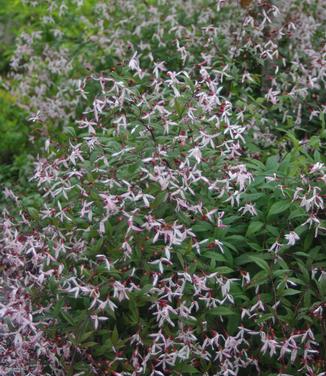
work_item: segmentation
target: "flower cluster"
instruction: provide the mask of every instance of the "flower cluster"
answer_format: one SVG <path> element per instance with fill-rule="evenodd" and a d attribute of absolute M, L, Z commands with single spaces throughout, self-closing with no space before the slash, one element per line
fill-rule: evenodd
<path fill-rule="evenodd" d="M 18 213 L 14 219 L 7 210 L 2 214 L 0 251 L 4 289 L 0 306 L 2 329 L 0 371 L 5 375 L 18 369 L 21 374 L 46 375 L 183 375 L 194 374 L 222 376 L 247 374 L 282 375 L 324 375 L 325 357 L 325 244 L 321 241 L 325 233 L 324 207 L 326 168 L 313 141 L 298 142 L 295 131 L 306 126 L 303 103 L 322 87 L 322 50 L 313 47 L 313 36 L 321 16 L 294 3 L 280 1 L 280 8 L 268 1 L 246 2 L 240 9 L 235 1 L 190 2 L 158 0 L 139 5 L 136 1 L 97 2 L 94 12 L 101 15 L 94 26 L 83 16 L 79 22 L 90 29 L 88 45 L 91 52 L 80 57 L 80 62 L 91 65 L 78 79 L 72 78 L 78 59 L 67 48 L 45 45 L 40 56 L 33 50 L 41 44 L 42 34 L 21 35 L 12 65 L 23 106 L 33 112 L 31 119 L 39 127 L 44 146 L 35 162 L 34 182 L 43 200 L 32 208 L 8 189 L 5 196 L 14 202 Z M 50 2 L 50 12 L 42 21 L 62 41 L 69 37 L 57 30 L 56 17 L 64 24 L 69 21 L 69 4 Z M 317 99 L 309 118 L 314 128 L 316 118 L 325 119 Z M 92 62 L 92 48 L 100 48 L 99 61 Z M 70 135 L 66 138 L 54 133 L 53 124 Z M 294 126 L 289 131 L 273 125 L 275 121 Z M 108 47 L 115 53 L 109 62 L 105 52 Z M 76 12 L 88 12 L 80 0 Z M 38 87 L 35 83 L 35 73 L 44 78 Z M 299 45 L 302 56 L 292 51 Z M 257 145 L 269 150 L 264 154 Z M 277 142 L 279 154 L 273 154 Z"/>

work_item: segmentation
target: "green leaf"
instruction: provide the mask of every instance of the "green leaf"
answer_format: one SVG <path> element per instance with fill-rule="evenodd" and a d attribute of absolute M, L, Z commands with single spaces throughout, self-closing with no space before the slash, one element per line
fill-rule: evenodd
<path fill-rule="evenodd" d="M 279 165 L 278 161 L 279 157 L 277 156 L 272 156 L 268 158 L 266 162 L 266 170 L 276 171 L 277 170 Z"/>
<path fill-rule="evenodd" d="M 266 230 L 276 238 L 280 236 L 280 230 L 279 228 L 275 226 L 267 225 L 266 228 Z"/>
<path fill-rule="evenodd" d="M 154 200 L 150 205 L 152 209 L 156 209 L 157 208 L 165 202 L 167 198 L 167 193 L 163 191 L 157 194 Z"/>
<path fill-rule="evenodd" d="M 273 320 L 275 316 L 273 313 L 266 313 L 268 314 L 264 314 L 256 320 L 257 324 L 261 324 L 269 320 Z"/>
<path fill-rule="evenodd" d="M 207 222 L 202 221 L 192 226 L 192 231 L 197 232 L 203 232 L 210 231 L 212 229 L 212 225 L 211 224 Z"/>
<path fill-rule="evenodd" d="M 215 308 L 214 308 L 208 311 L 208 313 L 214 315 L 225 316 L 236 315 L 236 311 L 235 313 L 231 308 L 224 306 L 220 306 Z"/>
<path fill-rule="evenodd" d="M 279 202 L 274 203 L 271 207 L 268 213 L 268 216 L 270 216 L 274 215 L 279 214 L 285 211 L 290 207 L 291 203 L 283 201 L 279 201 Z"/>
<path fill-rule="evenodd" d="M 182 374 L 188 373 L 190 374 L 199 373 L 198 369 L 196 369 L 193 365 L 185 363 L 177 363 L 174 367 L 175 371 L 182 372 Z"/>
<path fill-rule="evenodd" d="M 282 294 L 282 296 L 290 296 L 300 294 L 302 293 L 302 291 L 293 289 L 291 288 L 289 288 L 285 290 L 284 291 Z"/>
<path fill-rule="evenodd" d="M 65 127 L 64 126 L 63 133 L 64 133 L 68 134 L 73 137 L 76 137 L 76 133 L 74 128 L 69 126 Z"/>
<path fill-rule="evenodd" d="M 68 313 L 67 313 L 62 310 L 61 312 L 60 312 L 62 316 L 65 320 L 66 321 L 71 325 L 73 326 L 74 324 L 74 322 Z"/>
<path fill-rule="evenodd" d="M 94 332 L 92 331 L 88 332 L 86 332 L 81 335 L 80 340 L 81 343 L 85 342 L 88 338 L 94 334 Z"/>
<path fill-rule="evenodd" d="M 215 271 L 222 274 L 228 274 L 234 272 L 234 270 L 226 266 L 223 266 L 215 268 Z"/>
<path fill-rule="evenodd" d="M 259 231 L 261 230 L 264 225 L 264 223 L 258 221 L 254 221 L 249 224 L 246 234 L 247 237 L 251 236 L 255 234 Z"/>
<path fill-rule="evenodd" d="M 262 270 L 253 276 L 253 277 L 250 283 L 249 287 L 252 287 L 260 285 L 267 282 L 269 277 L 269 272 L 265 271 L 267 270 Z"/>
<path fill-rule="evenodd" d="M 39 214 L 39 210 L 36 209 L 32 207 L 28 207 L 27 209 L 30 216 L 35 219 L 38 218 Z"/>
<path fill-rule="evenodd" d="M 256 256 L 250 255 L 249 258 L 262 269 L 269 272 L 270 268 L 268 264 L 265 260 L 258 256 Z"/>
<path fill-rule="evenodd" d="M 227 261 L 226 260 L 225 256 L 219 253 L 218 252 L 218 251 L 208 251 L 204 253 L 203 252 L 203 257 L 206 257 L 215 260 L 223 262 Z"/>
<path fill-rule="evenodd" d="M 304 307 L 306 308 L 310 308 L 311 304 L 311 300 L 312 296 L 311 290 L 307 290 L 304 294 Z"/>
<path fill-rule="evenodd" d="M 118 345 L 119 339 L 119 334 L 116 326 L 115 326 L 112 332 L 111 340 L 113 345 L 116 346 Z"/>
<path fill-rule="evenodd" d="M 96 346 L 98 346 L 98 342 L 90 341 L 91 342 L 86 342 L 82 344 L 82 347 L 86 348 L 90 348 Z"/>

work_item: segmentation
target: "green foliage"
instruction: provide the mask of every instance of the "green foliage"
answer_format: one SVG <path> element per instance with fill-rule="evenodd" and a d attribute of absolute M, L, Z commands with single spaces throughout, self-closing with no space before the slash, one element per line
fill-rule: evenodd
<path fill-rule="evenodd" d="M 107 15 L 95 0 L 86 1 L 79 7 L 68 0 L 66 13 L 61 14 L 57 3 L 52 3 L 51 21 L 44 21 L 49 14 L 49 7 L 40 1 L 32 7 L 17 1 L 0 1 L 0 21 L 4 21 L 5 38 L 0 48 L 2 83 L 0 94 L 0 184 L 19 194 L 17 199 L 3 189 L 0 200 L 10 213 L 4 223 L 12 222 L 12 235 L 1 239 L 3 266 L 10 251 L 17 260 L 16 248 L 23 263 L 13 274 L 23 284 L 33 308 L 48 307 L 33 318 L 43 330 L 46 340 L 58 347 L 58 362 L 66 375 L 112 374 L 135 371 L 131 359 L 135 350 L 129 339 L 137 333 L 143 342 L 137 349 L 143 359 L 153 344 L 153 334 L 162 331 L 167 339 L 175 339 L 185 327 L 202 343 L 216 331 L 226 337 L 237 336 L 242 327 L 257 334 L 247 336 L 242 354 L 252 361 L 258 359 L 262 375 L 299 374 L 304 357 L 304 340 L 300 345 L 298 360 L 292 362 L 288 353 L 269 356 L 262 348 L 262 334 L 283 343 L 291 336 L 311 329 L 320 348 L 319 358 L 311 356 L 315 372 L 321 372 L 326 360 L 325 313 L 320 313 L 326 302 L 325 271 L 326 267 L 325 210 L 322 203 L 325 196 L 325 119 L 322 107 L 325 86 L 321 80 L 312 88 L 299 78 L 312 67 L 309 57 L 297 38 L 285 33 L 276 41 L 280 55 L 267 60 L 253 46 L 266 44 L 267 32 L 242 34 L 244 9 L 230 5 L 216 12 L 216 4 L 208 1 L 177 3 L 166 1 L 127 2 L 123 8 L 118 0 L 112 2 Z M 200 356 L 196 348 L 186 360 L 178 359 L 172 368 L 175 375 L 214 375 L 220 366 Z M 145 231 L 149 215 L 163 222 L 166 230 L 178 225 L 192 232 L 180 244 L 176 242 L 167 257 L 164 236 L 155 238 L 158 226 Z M 181 304 L 199 303 L 187 318 L 171 313 L 172 326 L 165 322 L 159 326 L 152 307 L 159 301 L 179 309 Z M 178 273 L 187 273 L 194 279 L 184 280 L 182 298 L 161 299 L 167 279 L 178 283 Z M 219 151 L 236 141 L 233 137 L 228 138 L 229 124 L 243 127 L 243 133 L 235 131 L 239 145 L 234 156 Z M 316 17 L 316 4 L 292 3 L 303 15 Z M 322 22 L 317 23 L 310 41 L 318 53 L 322 38 Z M 115 296 L 114 282 L 129 286 L 132 282 L 136 287 L 129 290 L 127 299 Z M 135 52 L 139 53 L 139 63 L 145 75 L 136 74 L 127 66 Z M 103 195 L 113 195 L 119 211 L 108 214 Z M 207 279 L 207 290 L 194 294 L 195 277 Z M 207 99 L 214 95 L 219 99 L 212 109 L 205 108 L 198 93 Z M 277 83 L 278 94 L 267 94 L 274 86 L 265 82 L 271 70 Z M 206 180 L 191 181 L 181 179 L 189 168 L 189 180 L 199 171 Z M 259 7 L 254 4 L 248 14 L 261 23 Z M 204 145 L 203 132 L 214 136 L 214 147 Z M 251 364 L 238 375 L 257 375 L 257 369 Z M 163 62 L 166 67 L 155 76 L 152 62 Z M 172 173 L 165 186 L 157 178 L 162 172 Z M 77 126 L 90 117 L 96 130 Z M 95 116 L 96 101 L 111 103 L 102 110 Z M 41 245 L 32 256 L 26 239 Z M 203 303 L 209 296 L 224 302 L 214 306 Z M 180 72 L 178 84 L 167 83 L 173 72 Z M 217 33 L 202 30 L 209 25 L 222 25 Z M 189 54 L 185 58 L 178 52 L 177 39 Z M 40 35 L 30 42 L 24 35 L 39 31 Z M 122 246 L 127 242 L 133 253 L 126 257 Z M 236 180 L 242 169 L 245 180 L 244 187 Z M 91 204 L 91 217 L 84 213 L 84 204 Z M 187 204 L 177 210 L 176 196 Z M 45 364 L 43 371 L 51 374 L 53 364 Z M 72 288 L 73 277 L 84 289 Z M 143 200 L 125 199 L 131 191 L 131 197 L 140 195 Z M 217 285 L 212 275 L 224 283 L 223 290 Z M 63 355 L 64 344 L 71 350 L 68 357 Z M 31 183 L 33 163 L 37 158 L 36 171 Z M 119 121 L 123 116 L 127 123 L 118 130 Z M 98 306 L 108 298 L 114 305 Z M 193 152 L 198 147 L 202 148 L 200 157 Z M 96 143 L 91 147 L 90 139 L 96 135 Z M 130 230 L 131 215 L 136 230 Z M 204 54 L 212 54 L 209 65 Z M 224 111 L 229 103 L 232 107 L 225 116 Z M 218 85 L 210 87 L 216 76 Z M 211 189 L 216 180 L 218 189 Z"/>

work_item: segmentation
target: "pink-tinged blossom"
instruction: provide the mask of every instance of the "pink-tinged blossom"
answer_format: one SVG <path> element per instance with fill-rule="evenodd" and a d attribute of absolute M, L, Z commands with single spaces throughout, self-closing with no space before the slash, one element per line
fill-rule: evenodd
<path fill-rule="evenodd" d="M 291 232 L 287 234 L 284 236 L 287 241 L 288 241 L 287 245 L 291 246 L 295 245 L 295 244 L 299 239 L 300 241 L 300 238 L 298 234 L 296 232 L 292 231 Z"/>
<path fill-rule="evenodd" d="M 256 216 L 257 215 L 257 211 L 254 204 L 245 204 L 245 206 L 240 208 L 239 210 L 241 213 L 241 215 L 243 215 L 247 213 L 248 213 L 252 216 Z"/>
<path fill-rule="evenodd" d="M 309 172 L 313 174 L 313 173 L 325 171 L 325 167 L 324 163 L 319 162 L 315 163 L 310 169 Z"/>
<path fill-rule="evenodd" d="M 273 357 L 277 352 L 277 350 L 279 346 L 278 341 L 277 341 L 271 336 L 266 335 L 266 333 L 262 332 L 261 335 L 261 341 L 263 345 L 260 350 L 263 354 L 267 354 L 265 353 L 268 352 L 270 357 Z"/>
<path fill-rule="evenodd" d="M 118 281 L 115 281 L 113 285 L 113 297 L 118 299 L 119 303 L 120 302 L 124 300 L 129 300 L 129 297 L 127 293 L 129 292 L 129 288 L 126 288 L 125 285 Z"/>
<path fill-rule="evenodd" d="M 84 359 L 93 374 L 103 374 L 103 367 L 91 358 L 92 349 L 77 348 L 78 339 L 65 333 L 58 343 L 47 337 L 57 323 L 49 319 L 58 301 L 65 300 L 61 310 L 74 320 L 74 306 L 86 305 L 87 316 L 96 330 L 101 327 L 111 336 L 112 327 L 106 313 L 133 321 L 126 332 L 118 322 L 119 342 L 129 344 L 121 351 L 111 346 L 107 355 L 108 372 L 118 376 L 163 375 L 171 373 L 176 364 L 184 363 L 209 369 L 204 375 L 237 375 L 250 367 L 259 374 L 265 358 L 270 362 L 280 360 L 285 369 L 291 361 L 296 372 L 316 374 L 315 360 L 321 355 L 312 331 L 324 314 L 325 305 L 313 303 L 309 310 L 311 329 L 298 330 L 280 325 L 277 314 L 282 312 L 282 300 L 278 293 L 300 287 L 291 270 L 275 277 L 277 299 L 265 300 L 270 281 L 256 281 L 253 264 L 241 264 L 241 254 L 249 248 L 239 240 L 246 215 L 254 216 L 265 212 L 264 200 L 248 202 L 247 195 L 261 190 L 293 199 L 291 206 L 306 211 L 301 228 L 303 232 L 314 226 L 316 236 L 323 230 L 321 213 L 324 209 L 325 166 L 316 160 L 297 176 L 295 171 L 285 177 L 281 165 L 277 174 L 265 166 L 265 158 L 278 142 L 272 117 L 275 110 L 281 111 L 280 125 L 289 123 L 291 116 L 299 128 L 306 117 L 315 123 L 323 112 L 310 98 L 320 87 L 324 72 L 322 52 L 311 43 L 311 36 L 318 35 L 315 17 L 306 6 L 303 12 L 293 13 L 291 2 L 282 2 L 281 12 L 269 2 L 253 2 L 248 9 L 237 7 L 237 3 L 219 0 L 211 7 L 198 2 L 176 2 L 165 11 L 164 1 L 139 10 L 133 1 L 123 3 L 118 22 L 110 4 L 98 3 L 93 10 L 97 20 L 84 13 L 79 22 L 89 30 L 80 42 L 95 46 L 85 54 L 72 54 L 60 45 L 65 36 L 56 20 L 70 13 L 68 3 L 51 2 L 44 23 L 55 22 L 49 32 L 58 36 L 57 47 L 50 43 L 44 46 L 42 32 L 20 34 L 11 66 L 14 70 L 12 94 L 18 104 L 31 114 L 29 120 L 37 123 L 45 149 L 35 163 L 34 179 L 43 202 L 39 210 L 29 212 L 16 194 L 5 189 L 6 199 L 12 200 L 20 215 L 12 216 L 5 209 L 1 220 L 0 261 L 5 283 L 1 290 L 0 317 L 2 328 L 0 374 L 11 372 L 41 376 L 45 375 L 44 362 L 58 376 L 65 374 L 59 363 L 74 364 L 76 359 Z M 262 237 L 262 246 L 277 265 L 288 257 L 285 245 L 278 239 L 267 249 L 273 239 Z M 92 51 L 111 50 L 115 66 L 94 74 L 97 64 Z M 61 145 L 48 138 L 54 123 L 76 134 Z M 233 320 L 215 313 L 228 307 L 241 315 L 241 324 L 229 334 L 224 324 Z M 176 52 L 180 62 L 158 61 L 157 48 Z M 282 233 L 290 246 L 296 244 L 300 237 L 285 222 Z M 268 60 L 258 76 L 244 57 L 250 50 L 250 59 Z M 317 263 L 310 271 L 314 282 L 323 282 L 326 271 Z M 299 142 L 302 161 L 313 150 L 309 138 Z M 279 44 L 286 37 L 291 61 L 279 53 Z M 227 12 L 219 14 L 222 24 L 208 24 L 216 7 Z M 48 306 L 28 295 L 38 288 Z M 89 72 L 84 78 L 78 78 L 78 64 Z M 48 281 L 59 287 L 56 293 L 47 288 Z M 137 315 L 147 310 L 149 319 L 144 321 Z M 253 143 L 268 154 L 251 151 Z M 269 232 L 278 237 L 272 226 L 266 226 L 265 236 Z M 234 255 L 237 268 L 228 273 Z M 241 62 L 235 71 L 234 61 L 241 57 Z M 312 108 L 309 114 L 305 105 L 308 99 Z M 79 106 L 86 106 L 79 120 Z M 282 153 L 288 148 L 284 141 L 281 145 Z M 127 313 L 136 304 L 135 314 Z M 180 8 L 185 16 L 180 24 Z M 223 44 L 218 40 L 223 28 Z M 40 77 L 39 84 L 35 87 L 35 77 Z M 33 131 L 32 142 L 38 140 Z M 143 40 L 148 33 L 153 38 Z"/>
<path fill-rule="evenodd" d="M 170 316 L 172 314 L 177 315 L 177 311 L 164 300 L 160 300 L 151 306 L 150 309 L 154 311 L 153 315 L 156 316 L 156 319 L 160 328 L 161 328 L 166 321 L 169 324 L 173 327 L 175 326 Z"/>
<path fill-rule="evenodd" d="M 199 147 L 195 147 L 194 149 L 190 150 L 189 157 L 193 157 L 198 162 L 196 163 L 200 163 L 202 158 L 202 154 Z"/>

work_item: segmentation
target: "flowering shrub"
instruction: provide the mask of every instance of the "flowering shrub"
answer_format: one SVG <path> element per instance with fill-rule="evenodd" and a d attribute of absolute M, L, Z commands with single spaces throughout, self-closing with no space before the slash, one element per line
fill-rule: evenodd
<path fill-rule="evenodd" d="M 1 257 L 3 288 L 1 307 L 2 332 L 0 369 L 2 374 L 65 375 L 325 375 L 326 295 L 325 217 L 324 204 L 326 176 L 322 155 L 325 126 L 321 101 L 323 86 L 323 51 L 318 41 L 323 9 L 315 2 L 283 2 L 279 8 L 270 2 L 228 1 L 172 2 L 166 1 L 97 3 L 77 1 L 79 7 L 73 13 L 71 4 L 51 2 L 48 15 L 43 14 L 42 33 L 22 34 L 12 66 L 17 72 L 11 79 L 22 108 L 31 111 L 31 132 L 37 132 L 44 145 L 35 161 L 34 184 L 40 195 L 22 199 L 7 188 L 3 193 L 16 207 L 3 212 L 2 224 Z M 87 25 L 85 54 L 77 58 L 69 43 L 68 23 L 80 15 L 75 26 Z M 49 35 L 56 32 L 59 42 L 52 41 Z M 37 77 L 44 77 L 40 87 Z"/>

